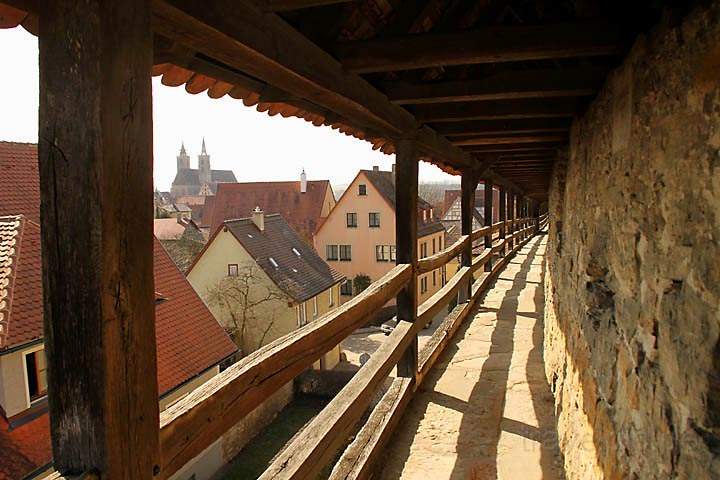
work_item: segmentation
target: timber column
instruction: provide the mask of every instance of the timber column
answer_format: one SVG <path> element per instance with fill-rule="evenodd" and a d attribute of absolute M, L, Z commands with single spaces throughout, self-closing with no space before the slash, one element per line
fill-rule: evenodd
<path fill-rule="evenodd" d="M 154 307 L 153 254 L 153 165 L 151 68 L 153 59 L 150 0 L 98 1 L 54 0 L 41 2 L 39 48 L 40 83 L 39 144 L 45 338 L 49 378 L 49 400 L 54 468 L 67 475 L 93 471 L 106 480 L 148 480 L 159 470 L 158 430 L 159 426 Z"/>
<path fill-rule="evenodd" d="M 472 232 L 473 211 L 475 208 L 475 194 L 478 182 L 478 178 L 476 173 L 468 170 L 462 172 L 461 181 L 461 234 L 471 236 Z M 461 253 L 461 267 L 470 267 L 472 263 L 472 240 L 469 240 Z M 470 276 L 470 280 L 459 288 L 458 295 L 458 301 L 462 303 L 471 298 L 472 276 Z"/>
<path fill-rule="evenodd" d="M 512 251 L 517 243 L 514 234 L 517 229 L 515 224 L 516 216 L 515 212 L 516 212 L 515 206 L 516 202 L 516 196 L 512 191 L 509 195 L 508 202 L 509 218 L 511 222 L 510 231 L 510 237 L 509 250 Z"/>
<path fill-rule="evenodd" d="M 401 139 L 396 142 L 396 165 L 395 188 L 396 218 L 396 264 L 411 264 L 413 268 L 413 273 L 409 282 L 398 294 L 396 298 L 398 321 L 417 322 L 417 212 L 418 190 L 418 167 L 419 157 L 415 143 L 409 139 Z M 414 378 L 417 372 L 418 360 L 418 349 L 417 334 L 397 366 L 398 376 Z"/>
<path fill-rule="evenodd" d="M 502 222 L 499 233 L 499 240 L 504 241 L 506 237 L 506 225 L 505 223 L 507 219 L 506 200 L 506 190 L 504 186 L 500 186 L 499 193 L 499 221 Z M 501 251 L 501 255 L 504 256 L 506 255 L 506 245 L 503 244 Z"/>
<path fill-rule="evenodd" d="M 491 227 L 493 222 L 493 182 L 489 179 L 484 179 L 484 225 Z M 492 249 L 492 229 L 484 236 L 484 245 L 485 249 Z M 484 267 L 484 271 L 491 272 L 493 262 L 491 253 Z"/>

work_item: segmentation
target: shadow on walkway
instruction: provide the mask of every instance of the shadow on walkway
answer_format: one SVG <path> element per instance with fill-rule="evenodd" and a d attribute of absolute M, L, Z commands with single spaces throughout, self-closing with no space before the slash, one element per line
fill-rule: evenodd
<path fill-rule="evenodd" d="M 545 378 L 542 355 L 543 323 L 542 257 L 545 237 L 536 237 L 525 246 L 499 276 L 476 310 L 460 329 L 411 403 L 391 443 L 387 463 L 380 477 L 386 479 L 409 478 L 467 480 L 481 480 L 501 478 L 535 479 L 559 479 L 563 476 L 559 465 L 552 394 Z"/>

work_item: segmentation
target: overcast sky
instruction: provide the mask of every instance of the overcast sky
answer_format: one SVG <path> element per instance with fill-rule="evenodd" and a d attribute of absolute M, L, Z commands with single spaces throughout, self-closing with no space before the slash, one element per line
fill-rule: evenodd
<path fill-rule="evenodd" d="M 206 93 L 195 95 L 188 94 L 183 87 L 168 87 L 161 85 L 158 77 L 153 79 L 154 131 L 154 172 L 156 188 L 168 190 L 176 172 L 176 157 L 182 140 L 191 156 L 191 166 L 197 169 L 197 156 L 200 152 L 202 138 L 205 137 L 212 167 L 216 169 L 232 169 L 239 181 L 280 180 L 298 179 L 301 169 L 306 169 L 309 179 L 329 179 L 333 185 L 345 185 L 351 181 L 358 169 L 379 165 L 383 169 L 389 170 L 395 158 L 372 150 L 370 144 L 325 127 L 315 127 L 301 119 L 293 118 L 271 117 L 228 96 L 218 99 L 210 99 Z M 20 28 L 0 30 L 0 61 L 12 74 L 0 75 L 0 140 L 28 142 L 37 142 L 38 92 L 38 63 L 37 38 Z M 430 164 L 421 163 L 420 179 L 426 181 L 454 179 Z"/>

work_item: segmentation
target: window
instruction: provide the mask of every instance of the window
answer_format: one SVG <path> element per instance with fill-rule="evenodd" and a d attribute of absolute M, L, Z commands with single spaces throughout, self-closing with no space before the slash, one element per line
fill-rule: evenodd
<path fill-rule="evenodd" d="M 342 261 L 351 261 L 351 245 L 339 245 L 339 260 Z"/>
<path fill-rule="evenodd" d="M 367 194 L 367 189 L 365 184 L 359 184 L 358 187 L 358 194 L 361 196 L 366 196 Z"/>
<path fill-rule="evenodd" d="M 237 277 L 239 273 L 238 264 L 228 264 L 228 276 L 231 277 Z"/>
<path fill-rule="evenodd" d="M 390 260 L 394 262 L 395 260 L 396 262 L 396 247 L 395 245 L 391 245 L 390 248 Z"/>
<path fill-rule="evenodd" d="M 423 242 L 420 247 L 420 258 L 424 258 L 427 257 L 427 242 Z"/>
<path fill-rule="evenodd" d="M 306 303 L 301 303 L 303 304 L 299 304 L 296 308 L 297 316 L 297 323 L 298 327 L 301 327 L 307 323 L 306 314 Z"/>
<path fill-rule="evenodd" d="M 317 318 L 318 314 L 318 307 L 317 296 L 316 296 L 314 297 L 313 298 L 313 318 Z"/>
<path fill-rule="evenodd" d="M 390 245 L 376 245 L 376 261 L 381 262 L 386 262 L 390 260 Z"/>
<path fill-rule="evenodd" d="M 45 396 L 47 392 L 47 373 L 46 360 L 44 350 L 39 350 L 25 355 L 27 382 L 29 395 L 31 402 Z"/>
<path fill-rule="evenodd" d="M 438 247 L 441 252 L 443 249 L 443 238 L 442 236 L 438 238 L 439 247 Z"/>
<path fill-rule="evenodd" d="M 433 286 L 436 286 L 436 273 L 435 269 L 432 273 L 432 280 L 433 278 L 432 282 Z"/>
<path fill-rule="evenodd" d="M 279 266 L 278 264 L 273 257 L 269 257 L 269 260 L 273 267 L 277 269 Z"/>
<path fill-rule="evenodd" d="M 420 293 L 423 294 L 427 292 L 427 277 L 422 277 L 420 280 Z"/>
<path fill-rule="evenodd" d="M 436 252 L 436 240 L 434 237 L 432 240 L 432 254 L 435 254 Z"/>
<path fill-rule="evenodd" d="M 348 228 L 356 228 L 357 226 L 357 213 L 347 213 L 346 216 L 346 224 Z"/>
<path fill-rule="evenodd" d="M 349 279 L 341 285 L 341 287 L 340 294 L 346 296 L 351 296 L 352 295 L 353 287 L 352 281 L 353 280 Z"/>
<path fill-rule="evenodd" d="M 329 291 L 329 300 L 328 307 L 333 307 L 334 305 L 333 287 L 331 287 L 331 288 Z"/>
<path fill-rule="evenodd" d="M 292 250 L 295 255 L 299 257 L 301 256 L 301 253 L 294 247 L 293 246 Z"/>
<path fill-rule="evenodd" d="M 376 212 L 370 212 L 369 215 L 369 227 L 373 228 L 377 228 L 380 227 L 380 213 Z"/>
<path fill-rule="evenodd" d="M 422 210 L 423 222 L 424 223 L 428 222 L 427 221 L 427 210 Z"/>
<path fill-rule="evenodd" d="M 338 245 L 327 245 L 326 248 L 326 259 L 329 261 L 337 261 L 338 259 Z"/>

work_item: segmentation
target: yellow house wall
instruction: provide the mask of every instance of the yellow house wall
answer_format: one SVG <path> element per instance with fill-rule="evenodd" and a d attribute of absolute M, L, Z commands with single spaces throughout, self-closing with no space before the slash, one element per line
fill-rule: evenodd
<path fill-rule="evenodd" d="M 376 260 L 375 245 L 395 245 L 395 211 L 361 171 L 347 189 L 315 236 L 315 248 L 321 258 L 325 259 L 330 266 L 350 279 L 359 274 L 366 274 L 374 282 L 395 266 L 394 262 L 380 262 Z M 351 245 L 351 261 L 327 260 L 326 249 L 327 245 Z M 421 295 L 419 278 L 417 287 L 419 304 L 442 287 L 442 274 L 440 268 L 436 272 L 436 284 L 432 283 L 432 271 L 425 275 L 428 279 L 428 291 Z M 418 257 L 420 253 L 420 246 L 426 241 L 428 245 L 428 255 L 432 255 L 432 239 L 435 238 L 437 252 L 441 243 L 444 249 L 444 232 L 442 231 L 418 239 Z M 380 228 L 370 228 L 368 225 L 370 212 L 380 212 Z M 347 228 L 346 213 L 357 213 L 357 228 Z M 366 184 L 367 195 L 359 195 L 359 184 Z M 341 300 L 346 301 L 351 297 L 343 296 Z"/>
<path fill-rule="evenodd" d="M 229 312 L 226 308 L 208 301 L 208 291 L 227 276 L 228 264 L 238 264 L 240 271 L 251 265 L 254 266 L 255 280 L 251 289 L 251 300 L 266 296 L 268 291 L 272 291 L 283 297 L 283 299 L 271 300 L 261 304 L 254 310 L 256 321 L 248 323 L 243 343 L 240 347 L 244 356 L 250 353 L 278 338 L 298 328 L 297 321 L 297 313 L 295 307 L 285 295 L 254 261 L 248 253 L 229 231 L 221 230 L 199 259 L 187 276 L 188 281 L 203 299 L 217 320 L 227 328 L 233 327 L 233 322 Z M 337 362 L 334 358 L 339 358 L 339 346 L 333 351 L 328 353 L 327 364 L 334 366 Z M 328 295 L 326 291 L 319 294 L 318 305 L 327 304 Z M 307 321 L 312 320 L 312 298 L 307 303 Z M 263 333 L 268 321 L 272 321 L 273 325 L 263 339 Z"/>

